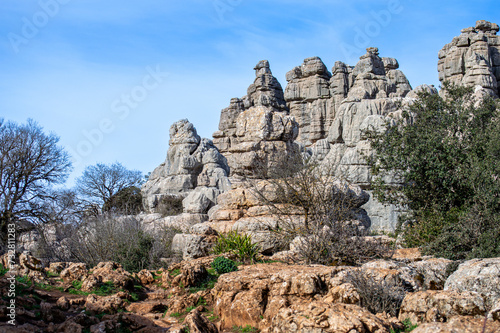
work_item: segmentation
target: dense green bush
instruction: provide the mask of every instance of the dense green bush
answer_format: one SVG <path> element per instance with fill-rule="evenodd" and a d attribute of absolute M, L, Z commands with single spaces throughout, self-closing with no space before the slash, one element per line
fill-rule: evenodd
<path fill-rule="evenodd" d="M 130 215 L 135 215 L 140 213 L 143 209 L 142 203 L 143 199 L 142 196 L 141 191 L 138 187 L 133 186 L 122 189 L 112 196 L 104 203 L 103 207 L 103 211 L 108 212 L 118 213 Z"/>
<path fill-rule="evenodd" d="M 225 253 L 230 252 L 236 255 L 238 259 L 244 262 L 253 262 L 256 260 L 259 250 L 258 245 L 252 242 L 251 235 L 241 234 L 235 231 L 232 231 L 225 234 L 220 234 L 214 247 L 212 250 L 212 253 L 217 254 L 221 254 Z"/>
<path fill-rule="evenodd" d="M 500 230 L 498 215 L 500 211 L 500 140 L 500 115 L 498 101 L 488 98 L 478 101 L 470 88 L 444 85 L 444 98 L 439 95 L 421 94 L 413 104 L 403 109 L 402 117 L 388 122 L 385 133 L 370 131 L 366 133 L 376 153 L 369 161 L 376 179 L 373 185 L 377 198 L 383 202 L 400 204 L 408 208 L 410 214 L 403 220 L 405 227 L 404 236 L 409 246 L 422 246 L 425 253 L 434 254 L 454 259 L 499 256 Z M 394 175 L 403 182 L 400 187 L 388 186 L 382 179 L 389 174 Z"/>
<path fill-rule="evenodd" d="M 219 274 L 223 274 L 231 272 L 236 271 L 238 270 L 236 264 L 231 260 L 221 256 L 222 257 L 216 257 L 213 261 L 211 265 L 211 267 L 215 269 L 215 271 Z"/>

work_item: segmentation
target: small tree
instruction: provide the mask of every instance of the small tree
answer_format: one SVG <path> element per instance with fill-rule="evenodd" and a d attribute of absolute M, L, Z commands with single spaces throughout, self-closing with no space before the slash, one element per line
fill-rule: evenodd
<path fill-rule="evenodd" d="M 3 245 L 5 240 L 7 224 L 24 219 L 34 222 L 42 221 L 45 214 L 43 207 L 47 200 L 52 198 L 50 190 L 51 185 L 63 183 L 72 167 L 69 156 L 62 147 L 58 145 L 59 139 L 55 134 L 45 134 L 40 126 L 32 120 L 28 120 L 27 124 L 19 125 L 12 122 L 6 122 L 0 119 L 0 203 L 1 207 L 0 218 L 0 236 Z"/>
<path fill-rule="evenodd" d="M 81 177 L 76 180 L 76 188 L 78 192 L 87 198 L 92 202 L 101 205 L 101 206 L 108 202 L 119 192 L 127 188 L 136 187 L 140 187 L 143 181 L 143 176 L 141 172 L 136 170 L 129 170 L 119 163 L 114 163 L 110 165 L 99 163 L 95 165 L 86 167 Z"/>
<path fill-rule="evenodd" d="M 432 253 L 457 259 L 473 256 L 493 256 L 500 255 L 500 246 L 486 248 L 485 244 L 498 243 L 500 230 L 498 215 L 500 209 L 500 114 L 497 102 L 488 97 L 479 101 L 474 96 L 471 88 L 455 87 L 445 84 L 444 88 L 446 99 L 438 95 L 421 94 L 415 102 L 403 110 L 401 119 L 395 119 L 387 123 L 386 131 L 382 134 L 371 130 L 367 133 L 372 146 L 376 152 L 371 162 L 373 174 L 379 179 L 375 182 L 375 193 L 381 201 L 406 205 L 410 210 L 410 215 L 406 219 L 408 226 L 405 231 L 407 243 L 414 246 L 422 246 Z M 403 184 L 398 187 L 387 186 L 381 179 L 389 172 L 395 174 Z M 459 231 L 466 226 L 471 232 L 466 237 Z"/>
<path fill-rule="evenodd" d="M 111 196 L 109 200 L 104 203 L 103 210 L 107 212 L 112 212 L 126 214 L 135 215 L 139 213 L 143 210 L 143 206 L 142 201 L 143 200 L 140 188 L 134 186 L 130 186 L 122 189 L 112 196 Z"/>

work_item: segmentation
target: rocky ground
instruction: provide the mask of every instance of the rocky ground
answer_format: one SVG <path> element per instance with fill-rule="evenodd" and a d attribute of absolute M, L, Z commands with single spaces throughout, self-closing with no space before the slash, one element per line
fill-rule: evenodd
<path fill-rule="evenodd" d="M 3 296 L 0 302 L 0 332 L 331 332 L 408 332 L 409 328 L 418 325 L 412 332 L 481 332 L 485 324 L 488 333 L 500 332 L 500 258 L 478 259 L 460 263 L 438 258 L 423 257 L 415 250 L 399 249 L 391 260 L 375 260 L 358 267 L 341 266 L 297 265 L 280 262 L 263 262 L 251 265 L 240 265 L 237 271 L 218 276 L 211 267 L 214 256 L 185 261 L 154 271 L 144 270 L 136 274 L 125 271 L 120 265 L 111 262 L 101 263 L 90 270 L 80 263 L 52 263 L 43 269 L 33 257 L 20 255 L 20 264 L 16 271 L 16 326 L 9 325 L 9 289 L 11 272 L 6 272 L 0 279 L 0 287 Z M 399 286 L 403 300 L 399 313 L 392 313 L 388 296 L 395 286 Z M 351 278 L 357 273 L 369 278 L 364 286 Z M 388 312 L 373 313 L 375 308 L 387 301 Z M 387 289 L 380 294 L 370 293 L 374 286 L 381 286 Z"/>

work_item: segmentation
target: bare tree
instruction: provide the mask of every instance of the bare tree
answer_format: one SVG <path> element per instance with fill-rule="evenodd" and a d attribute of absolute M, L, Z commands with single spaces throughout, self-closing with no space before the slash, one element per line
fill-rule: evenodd
<path fill-rule="evenodd" d="M 329 166 L 320 164 L 309 158 L 305 158 L 299 154 L 294 155 L 285 155 L 275 161 L 276 167 L 263 173 L 266 179 L 262 181 L 250 181 L 250 188 L 255 197 L 264 205 L 269 207 L 277 222 L 273 230 L 285 249 L 292 244 L 298 254 L 295 258 L 302 262 L 324 264 L 356 264 L 371 258 L 390 255 L 390 249 L 375 238 L 368 238 L 368 229 L 366 213 L 360 208 L 370 197 L 358 187 L 352 186 L 338 178 L 334 176 L 334 170 Z"/>
<path fill-rule="evenodd" d="M 99 163 L 98 164 L 86 167 L 81 177 L 76 180 L 76 187 L 78 192 L 83 195 L 95 204 L 103 205 L 119 192 L 126 188 L 137 186 L 139 188 L 144 178 L 141 172 L 136 170 L 129 170 L 120 163 L 116 162 L 110 165 Z"/>
<path fill-rule="evenodd" d="M 43 206 L 45 201 L 51 198 L 50 185 L 64 183 L 71 168 L 71 164 L 69 156 L 58 143 L 60 139 L 52 133 L 48 135 L 44 133 L 42 127 L 32 120 L 28 120 L 27 124 L 19 125 L 13 122 L 6 122 L 0 118 L 0 203 L 1 207 L 0 224 L 0 234 L 3 241 L 5 238 L 8 224 L 24 219 L 37 223 L 44 214 Z"/>

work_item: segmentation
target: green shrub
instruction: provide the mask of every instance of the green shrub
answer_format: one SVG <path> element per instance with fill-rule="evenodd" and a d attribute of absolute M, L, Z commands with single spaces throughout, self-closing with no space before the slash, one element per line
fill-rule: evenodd
<path fill-rule="evenodd" d="M 238 259 L 244 262 L 255 262 L 259 252 L 259 248 L 257 244 L 253 243 L 250 235 L 240 234 L 236 231 L 232 231 L 225 234 L 220 234 L 214 247 L 212 250 L 212 253 L 217 254 L 221 254 L 225 253 L 230 252 L 236 255 Z"/>
<path fill-rule="evenodd" d="M 211 265 L 215 270 L 218 274 L 223 274 L 235 271 L 237 271 L 237 267 L 234 261 L 231 260 L 224 257 L 219 257 L 215 258 Z"/>
<path fill-rule="evenodd" d="M 1 264 L 0 265 L 0 277 L 5 275 L 9 270 L 6 268 Z"/>
<path fill-rule="evenodd" d="M 140 188 L 135 186 L 131 186 L 122 189 L 112 196 L 104 203 L 103 207 L 103 211 L 107 212 L 111 212 L 124 214 L 129 215 L 134 215 L 138 214 L 143 210 L 143 206 L 142 202 L 143 200 Z"/>
<path fill-rule="evenodd" d="M 418 327 L 418 326 L 416 323 L 415 325 L 411 323 L 410 319 L 406 319 L 401 323 L 405 326 L 404 327 L 403 329 L 392 329 L 391 328 L 390 333 L 405 333 L 413 331 L 414 329 Z"/>
<path fill-rule="evenodd" d="M 500 212 L 500 162 L 500 102 L 489 97 L 478 101 L 471 87 L 458 87 L 444 82 L 442 93 L 432 95 L 423 93 L 411 104 L 403 108 L 400 119 L 389 119 L 383 132 L 372 129 L 365 133 L 375 153 L 367 158 L 374 176 L 372 187 L 374 194 L 381 202 L 400 204 L 409 210 L 409 220 L 403 221 L 411 227 L 404 232 L 408 246 L 422 246 L 425 253 L 456 259 L 479 257 L 495 257 L 500 255 L 500 222 L 498 217 Z M 385 183 L 386 176 L 398 179 L 401 185 L 395 186 Z"/>

